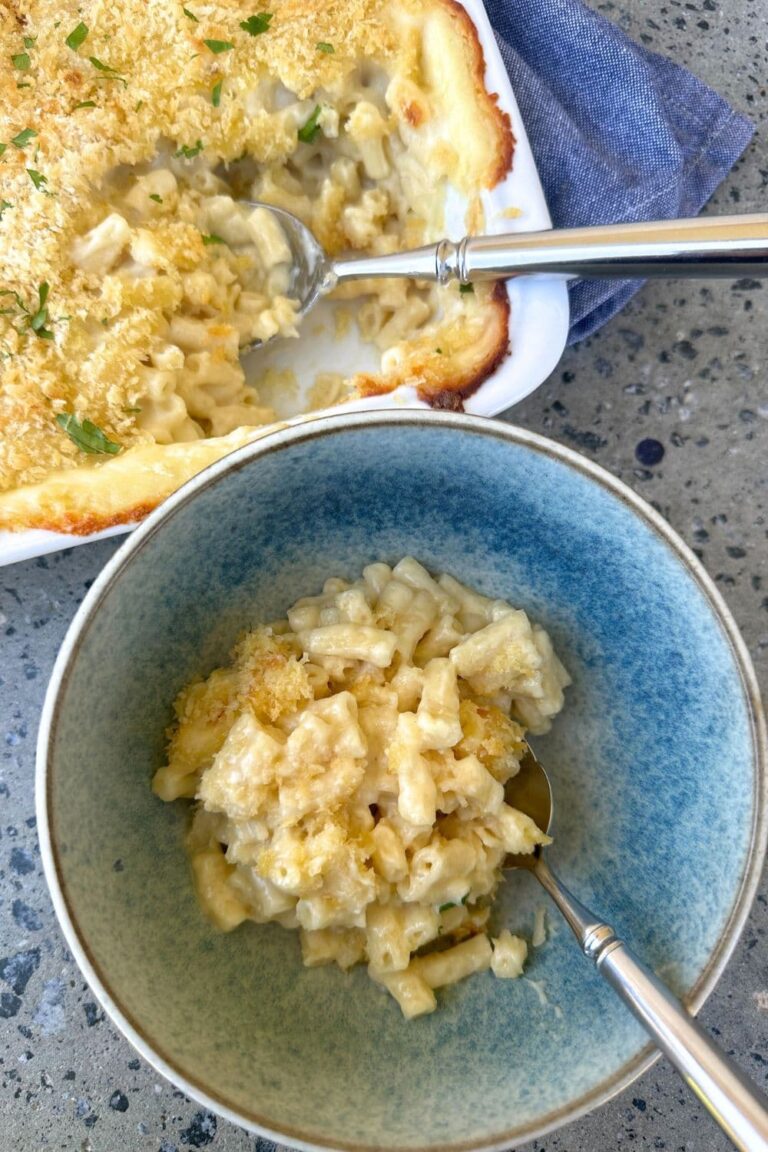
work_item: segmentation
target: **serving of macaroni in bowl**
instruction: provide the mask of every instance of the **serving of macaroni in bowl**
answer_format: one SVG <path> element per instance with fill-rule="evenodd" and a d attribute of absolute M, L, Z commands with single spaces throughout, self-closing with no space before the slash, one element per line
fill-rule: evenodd
<path fill-rule="evenodd" d="M 356 581 L 328 578 L 320 596 L 303 597 L 287 610 L 287 618 L 247 633 L 236 646 L 232 664 L 189 686 L 177 697 L 168 763 L 155 774 L 153 788 L 161 800 L 198 799 L 187 841 L 200 904 L 220 930 L 231 931 L 246 920 L 298 929 L 305 966 L 335 962 L 342 970 L 364 961 L 372 978 L 387 989 L 409 1019 L 436 1009 L 434 990 L 489 967 L 500 978 L 520 976 L 528 944 L 505 929 L 490 943 L 486 930 L 505 855 L 531 852 L 549 839 L 530 817 L 504 803 L 504 784 L 517 773 L 525 748 L 523 724 L 541 735 L 563 704 L 563 689 L 570 681 L 545 632 L 504 600 L 486 598 L 444 573 L 437 582 L 413 557 L 394 565 L 371 563 Z"/>
<path fill-rule="evenodd" d="M 580 957 L 569 933 L 529 872 L 497 872 L 506 849 L 530 847 L 543 836 L 504 802 L 504 787 L 528 738 L 552 779 L 555 819 L 547 852 L 569 888 L 610 917 L 695 1012 L 726 963 L 758 882 L 765 833 L 763 745 L 754 673 L 719 594 L 663 520 L 617 480 L 562 447 L 509 425 L 463 415 L 407 410 L 326 416 L 272 433 L 221 460 L 171 498 L 128 538 L 89 591 L 62 646 L 46 701 L 39 740 L 37 815 L 43 864 L 64 937 L 100 1005 L 142 1056 L 201 1106 L 282 1144 L 360 1152 L 489 1152 L 539 1138 L 626 1086 L 653 1058 L 643 1031 Z"/>

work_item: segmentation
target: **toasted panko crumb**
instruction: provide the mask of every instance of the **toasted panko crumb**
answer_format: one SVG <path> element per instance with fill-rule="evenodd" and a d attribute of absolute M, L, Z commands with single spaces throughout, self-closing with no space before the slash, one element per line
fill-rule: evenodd
<path fill-rule="evenodd" d="M 89 419 L 125 456 L 154 444 L 152 432 L 140 426 L 137 407 L 148 352 L 166 337 L 163 309 L 172 309 L 185 275 L 196 268 L 204 242 L 195 229 L 176 219 L 161 236 L 163 252 L 175 254 L 156 277 L 131 280 L 84 271 L 72 261 L 72 243 L 110 212 L 103 184 L 110 174 L 150 163 L 160 153 L 198 154 L 209 169 L 245 157 L 282 166 L 297 148 L 296 128 L 272 110 L 276 82 L 302 99 L 339 91 L 352 71 L 373 62 L 395 75 L 393 118 L 415 133 L 430 116 L 440 121 L 432 150 L 437 180 L 448 177 L 469 195 L 494 184 L 509 168 L 514 140 L 507 119 L 484 89 L 482 52 L 464 10 L 446 0 L 331 0 L 319 5 L 303 0 L 271 0 L 269 29 L 255 36 L 242 27 L 249 10 L 223 0 L 189 1 L 192 20 L 177 0 L 13 0 L 0 6 L 0 144 L 0 293 L 0 374 L 0 493 L 29 488 L 30 501 L 0 507 L 3 528 L 43 527 L 85 531 L 145 513 L 131 497 L 130 483 L 105 514 L 98 484 L 92 506 L 68 508 L 60 490 L 53 508 L 43 485 L 77 467 L 92 474 L 120 458 L 83 452 L 56 423 L 57 414 Z M 466 366 L 457 362 L 457 389 L 474 387 L 490 370 L 493 349 Z M 407 369 L 404 365 L 375 377 L 354 378 L 360 394 L 396 387 Z M 506 313 L 496 305 L 485 309 L 497 318 L 495 363 L 506 345 Z M 35 334 L 31 326 L 44 287 L 47 292 L 47 339 Z M 439 394 L 438 382 L 416 365 L 414 379 L 425 395 Z M 448 104 L 440 63 L 450 50 L 454 105 Z M 30 65 L 22 70 L 10 60 L 25 53 Z M 467 312 L 480 311 L 477 299 L 462 302 Z M 82 25 L 86 34 L 68 45 L 66 40 Z M 198 458 L 190 445 L 190 474 Z M 332 44 L 333 52 L 318 51 L 318 43 Z M 153 220 L 151 236 L 165 227 Z M 211 50 L 216 41 L 232 48 Z"/>
<path fill-rule="evenodd" d="M 244 636 L 235 649 L 233 655 L 239 680 L 239 700 L 249 704 L 259 719 L 273 722 L 283 715 L 296 710 L 302 702 L 313 698 L 314 694 L 306 666 L 301 660 L 301 652 L 292 637 L 273 636 L 268 629 L 259 628 Z"/>

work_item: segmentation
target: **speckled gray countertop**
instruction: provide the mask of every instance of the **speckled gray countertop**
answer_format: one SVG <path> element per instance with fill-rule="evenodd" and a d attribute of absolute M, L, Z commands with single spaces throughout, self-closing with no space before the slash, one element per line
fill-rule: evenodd
<path fill-rule="evenodd" d="M 507 418 L 575 448 L 623 479 L 663 514 L 698 554 L 723 593 L 745 637 L 765 693 L 768 682 L 768 387 L 768 284 L 746 281 L 733 284 L 651 284 L 597 336 L 567 352 L 554 376 Z M 152 1072 L 105 1020 L 62 941 L 45 887 L 36 839 L 33 793 L 34 747 L 40 709 L 53 660 L 76 607 L 116 544 L 108 541 L 0 570 L 0 1075 L 2 1079 L 0 1145 L 1 1152 L 29 1152 L 42 1148 L 92 1152 L 182 1152 L 189 1147 L 238 1152 L 273 1147 L 202 1110 Z M 718 211 L 763 211 L 768 183 L 767 10 L 763 0 L 628 0 L 596 5 L 632 35 L 694 69 L 756 122 L 758 135 L 712 205 Z M 609 1105 L 521 1152 L 612 1152 L 616 1149 L 725 1152 L 729 1145 L 665 1062 L 661 1062 Z M 760 1084 L 768 1081 L 768 890 L 765 879 L 735 955 L 700 1017 L 728 1053 Z M 657 441 L 664 453 L 654 465 L 639 447 L 642 440 Z"/>

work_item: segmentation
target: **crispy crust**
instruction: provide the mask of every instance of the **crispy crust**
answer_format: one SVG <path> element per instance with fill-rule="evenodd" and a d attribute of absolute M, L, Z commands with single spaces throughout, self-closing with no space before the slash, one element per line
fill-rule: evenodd
<path fill-rule="evenodd" d="M 495 122 L 498 133 L 499 145 L 495 165 L 492 170 L 487 187 L 492 188 L 506 176 L 511 168 L 516 140 L 513 133 L 509 115 L 498 106 L 498 94 L 488 92 L 485 86 L 485 58 L 476 28 L 464 7 L 456 0 L 441 0 L 450 9 L 454 21 L 461 26 L 461 34 L 466 47 L 469 64 L 474 81 L 479 105 L 485 108 L 487 115 Z"/>
<path fill-rule="evenodd" d="M 510 306 L 504 283 L 497 282 L 487 290 L 488 298 L 478 310 L 477 318 L 471 318 L 457 339 L 452 337 L 448 328 L 444 338 L 449 347 L 438 352 L 435 343 L 444 339 L 440 333 L 430 341 L 413 342 L 413 347 L 404 362 L 388 374 L 357 374 L 354 379 L 357 391 L 365 397 L 386 394 L 401 385 L 415 386 L 420 399 L 439 409 L 461 410 L 461 401 L 471 396 L 509 354 L 508 329 Z M 457 346 L 450 349 L 452 339 Z"/>
<path fill-rule="evenodd" d="M 133 524 L 140 520 L 194 475 L 236 449 L 281 428 L 285 424 L 271 424 L 261 428 L 241 429 L 227 436 L 165 446 L 143 445 L 130 449 L 106 464 L 88 469 L 62 470 L 53 473 L 39 485 L 26 486 L 0 495 L 0 529 L 34 528 L 85 536 L 120 524 Z"/>
<path fill-rule="evenodd" d="M 11 477 L 24 473 L 27 484 L 0 493 L 0 528 L 16 531 L 34 527 L 80 535 L 140 519 L 201 468 L 275 427 L 242 428 L 229 435 L 185 444 L 155 445 L 137 431 L 122 393 L 116 401 L 99 394 L 92 380 L 82 397 L 84 375 L 78 369 L 87 348 L 74 324 L 71 331 L 56 329 L 57 345 L 39 340 L 8 377 L 7 409 L 3 409 L 5 385 L 0 361 L 0 410 L 8 413 L 7 461 Z M 412 68 L 439 121 L 439 139 L 453 144 L 434 151 L 435 180 L 449 176 L 477 207 L 479 190 L 496 185 L 510 169 L 515 142 L 508 116 L 484 86 L 485 61 L 476 28 L 457 0 L 331 0 L 321 9 L 306 0 L 275 0 L 275 38 L 268 51 L 285 83 L 308 96 L 318 84 L 333 83 L 355 58 L 399 59 L 398 67 Z M 64 33 L 83 16 L 94 38 L 95 9 L 64 0 L 56 13 L 61 32 L 51 33 L 46 0 L 6 6 L 5 25 L 0 11 L 0 42 L 23 31 L 38 34 L 32 66 L 53 77 L 47 130 L 40 133 L 41 165 L 56 193 L 48 198 L 31 188 L 23 168 L 32 161 L 16 148 L 7 148 L 3 161 L 14 207 L 5 220 L 7 268 L 0 265 L 1 280 L 32 302 L 39 282 L 50 281 L 61 311 L 67 311 L 63 284 L 57 284 L 57 269 L 84 193 L 76 158 L 81 148 L 89 180 L 116 163 L 134 164 L 150 156 L 156 130 L 173 139 L 193 140 L 198 129 L 189 111 L 163 111 L 155 124 L 146 102 L 117 107 L 116 119 L 101 105 L 76 123 L 63 113 L 96 90 L 85 57 L 63 49 Z M 435 337 L 405 343 L 406 356 L 397 368 L 354 378 L 359 395 L 385 394 L 404 382 L 416 386 L 420 397 L 436 407 L 456 407 L 481 384 L 507 354 L 509 304 L 504 289 L 486 290 L 437 336 L 445 354 L 435 353 Z M 85 412 L 125 448 L 121 455 L 106 460 L 86 458 L 63 435 L 55 439 L 49 459 L 46 440 L 36 443 L 61 406 Z M 122 67 L 140 30 L 121 20 L 117 3 L 104 18 L 106 37 L 92 47 Z M 0 86 L 7 99 L 6 140 L 21 126 L 36 123 L 28 96 L 19 93 L 8 69 Z M 169 7 L 147 0 L 146 18 L 156 36 L 202 37 L 203 33 L 182 19 L 180 34 Z M 258 75 L 267 38 L 246 39 L 236 49 L 249 76 Z M 214 122 L 205 122 L 203 136 L 218 155 L 242 152 L 246 137 L 216 142 Z M 405 100 L 397 113 L 414 131 L 429 130 L 422 104 Z M 233 10 L 219 2 L 206 32 L 226 37 Z M 149 312 L 142 320 L 129 340 L 150 339 L 153 321 Z M 317 39 L 336 41 L 336 54 L 317 56 Z M 227 55 L 215 58 L 217 73 L 232 63 Z M 257 153 L 268 146 L 265 141 L 248 138 Z M 61 386 L 50 387 L 53 372 L 63 373 Z M 124 88 L 114 87 L 112 100 L 123 101 Z M 116 348 L 116 366 L 128 357 Z M 256 132 L 252 124 L 232 131 Z M 29 240 L 30 254 L 17 258 Z M 206 95 L 204 117 L 212 115 Z M 212 64 L 205 52 L 197 61 Z"/>

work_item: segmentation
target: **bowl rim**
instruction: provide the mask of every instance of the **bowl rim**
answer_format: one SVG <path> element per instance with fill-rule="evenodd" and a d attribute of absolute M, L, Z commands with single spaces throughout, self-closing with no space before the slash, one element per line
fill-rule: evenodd
<path fill-rule="evenodd" d="M 37 740 L 35 787 L 37 825 L 44 873 L 59 924 L 68 946 L 94 994 L 113 1023 L 152 1067 L 194 1100 L 234 1124 L 273 1141 L 311 1152 L 375 1152 L 379 1146 L 349 1141 L 335 1142 L 292 1126 L 272 1127 L 275 1121 L 233 1106 L 178 1069 L 171 1058 L 163 1056 L 114 994 L 71 914 L 52 830 L 51 805 L 53 758 L 62 695 L 83 641 L 104 599 L 137 554 L 183 509 L 225 475 L 256 464 L 260 458 L 311 440 L 342 434 L 345 430 L 386 426 L 434 427 L 501 440 L 564 464 L 619 498 L 681 561 L 707 601 L 731 650 L 749 715 L 754 779 L 751 837 L 736 897 L 719 939 L 696 983 L 683 1000 L 695 1015 L 710 995 L 736 946 L 757 891 L 768 840 L 768 738 L 758 682 L 747 646 L 723 597 L 697 557 L 662 516 L 616 476 L 576 452 L 537 433 L 485 417 L 410 408 L 399 410 L 359 411 L 305 418 L 302 422 L 281 428 L 239 449 L 199 473 L 168 498 L 126 540 L 106 564 L 78 608 L 59 651 L 46 693 Z M 596 1087 L 533 1122 L 477 1142 L 464 1140 L 440 1145 L 444 1152 L 503 1152 L 513 1144 L 538 1139 L 592 1111 L 623 1091 L 658 1059 L 660 1052 L 650 1043 Z M 401 1152 L 435 1152 L 434 1144 L 400 1144 Z"/>

